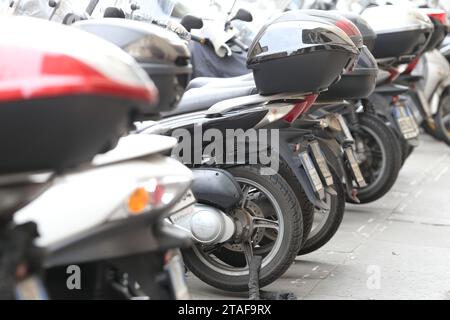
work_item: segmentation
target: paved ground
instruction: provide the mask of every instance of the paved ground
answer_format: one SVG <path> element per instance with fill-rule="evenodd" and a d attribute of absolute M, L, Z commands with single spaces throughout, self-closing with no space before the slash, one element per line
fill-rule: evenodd
<path fill-rule="evenodd" d="M 290 291 L 296 294 L 299 299 L 450 299 L 450 147 L 438 142 L 427 136 L 423 136 L 421 145 L 406 162 L 394 187 L 384 198 L 368 205 L 348 205 L 341 228 L 335 236 L 326 246 L 314 253 L 298 258 L 284 276 L 266 289 L 277 291 Z M 217 290 L 203 283 L 190 274 L 187 281 L 195 299 L 222 299 L 245 298 L 245 295 L 235 295 Z"/>

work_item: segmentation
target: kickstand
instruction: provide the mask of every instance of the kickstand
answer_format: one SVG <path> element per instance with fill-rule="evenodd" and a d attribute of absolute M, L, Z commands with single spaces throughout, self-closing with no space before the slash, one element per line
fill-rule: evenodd
<path fill-rule="evenodd" d="M 249 281 L 248 285 L 249 289 L 249 300 L 297 300 L 297 298 L 294 294 L 289 292 L 285 293 L 281 292 L 274 292 L 264 291 L 260 290 L 259 281 L 259 274 L 262 261 L 262 256 L 251 256 L 249 264 Z"/>

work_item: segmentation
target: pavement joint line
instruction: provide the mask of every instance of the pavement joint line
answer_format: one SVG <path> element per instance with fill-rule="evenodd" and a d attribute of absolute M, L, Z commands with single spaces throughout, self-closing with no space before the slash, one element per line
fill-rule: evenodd
<path fill-rule="evenodd" d="M 418 190 L 414 195 L 414 198 L 418 198 L 423 192 L 423 189 Z"/>
<path fill-rule="evenodd" d="M 358 233 L 362 233 L 361 232 L 366 226 L 367 225 L 364 225 L 360 226 L 357 230 Z"/>
<path fill-rule="evenodd" d="M 408 242 L 401 242 L 393 240 L 387 240 L 383 239 L 371 238 L 370 241 L 378 242 L 382 242 L 394 244 L 399 244 L 403 246 L 407 246 L 410 247 L 427 249 L 431 248 L 438 249 L 442 249 L 449 250 L 450 253 L 450 246 L 429 245 L 419 244 L 411 244 Z"/>
<path fill-rule="evenodd" d="M 444 241 L 434 241 L 432 237 L 427 243 L 421 244 L 420 237 L 413 241 L 404 237 L 388 237 L 381 233 L 394 227 L 406 230 L 413 229 L 425 233 L 425 238 L 430 234 L 433 238 L 433 231 L 437 231 L 445 237 L 446 230 L 450 227 L 450 211 L 447 215 L 444 211 L 424 221 L 424 216 L 411 209 L 421 201 L 416 200 L 424 195 L 430 200 L 428 196 L 433 190 L 433 184 L 437 188 L 444 182 L 444 190 L 447 185 L 449 168 L 450 149 L 439 156 L 444 145 L 433 140 L 428 136 L 424 136 L 423 141 L 426 145 L 416 151 L 417 156 L 410 162 L 400 174 L 401 178 L 390 192 L 390 196 L 374 206 L 350 206 L 346 210 L 348 221 L 347 227 L 357 228 L 365 222 L 373 237 L 365 238 L 353 231 L 352 234 L 358 234 L 357 238 L 343 238 L 345 246 L 338 246 L 341 250 L 327 250 L 321 249 L 322 253 L 310 261 L 311 265 L 305 267 L 309 270 L 318 263 L 329 271 L 328 275 L 320 271 L 316 271 L 317 277 L 305 277 L 306 285 L 304 285 L 301 278 L 295 287 L 303 287 L 297 295 L 299 299 L 318 298 L 327 296 L 348 299 L 380 299 L 378 294 L 361 295 L 351 290 L 345 292 L 325 290 L 334 277 L 340 277 L 341 269 L 344 271 L 354 265 L 358 267 L 354 270 L 361 271 L 371 259 L 378 261 L 382 260 L 381 256 L 370 256 L 366 262 L 365 252 L 374 246 L 384 249 L 391 249 L 404 254 L 412 250 L 425 251 L 434 249 L 446 259 L 450 254 L 450 245 Z M 393 267 L 389 272 L 393 275 L 397 272 L 418 272 L 413 262 L 410 267 L 404 270 L 400 267 Z M 444 294 L 446 299 L 450 299 L 450 292 L 447 284 L 444 288 L 430 285 L 430 289 L 436 287 Z M 402 213 L 395 210 L 406 204 L 409 208 Z M 371 217 L 375 218 L 375 222 L 371 226 L 365 221 Z M 408 184 L 414 179 L 418 182 L 413 187 Z M 327 258 L 330 253 L 336 254 L 336 259 Z M 221 294 L 210 293 L 212 296 L 220 298 Z M 442 180 L 438 184 L 434 182 L 437 177 Z M 344 233 L 348 233 L 352 229 L 346 229 Z M 398 292 L 394 292 L 393 297 L 398 296 Z M 202 296 L 207 299 L 208 292 Z M 411 220 L 405 220 L 408 216 Z M 424 292 L 423 298 L 427 298 Z M 386 255 L 391 253 L 387 250 Z M 444 270 L 445 266 L 440 266 Z M 319 273 L 322 277 L 318 277 Z"/>
<path fill-rule="evenodd" d="M 436 181 L 440 180 L 441 177 L 448 171 L 449 167 L 447 166 L 445 167 L 435 176 L 434 181 Z"/>
<path fill-rule="evenodd" d="M 322 283 L 322 281 L 328 278 L 328 274 L 326 277 L 317 279 L 318 281 L 313 285 L 311 289 L 307 291 L 303 297 L 303 298 L 308 296 L 316 289 L 318 285 Z M 335 264 L 331 269 L 329 274 L 332 274 L 335 269 L 339 266 L 339 264 Z"/>
<path fill-rule="evenodd" d="M 409 183 L 410 186 L 414 186 L 418 184 L 421 184 L 431 177 L 427 174 L 432 171 L 433 171 L 443 163 L 445 163 L 445 160 L 450 156 L 447 154 L 445 154 L 440 157 L 434 162 L 430 164 L 427 168 L 423 170 L 422 174 L 417 178 L 413 180 Z M 408 192 L 407 190 L 408 195 L 412 192 Z"/>

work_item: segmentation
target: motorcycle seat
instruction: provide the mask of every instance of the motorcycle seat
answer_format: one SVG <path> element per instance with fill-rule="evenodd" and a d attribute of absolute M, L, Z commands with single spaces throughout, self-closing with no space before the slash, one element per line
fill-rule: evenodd
<path fill-rule="evenodd" d="M 253 73 L 249 73 L 241 76 L 227 78 L 205 77 L 199 77 L 194 79 L 190 81 L 187 87 L 187 90 L 191 89 L 198 88 L 205 86 L 224 87 L 233 87 L 240 86 L 244 82 L 253 82 Z"/>
<path fill-rule="evenodd" d="M 249 85 L 230 88 L 213 87 L 196 88 L 186 91 L 181 100 L 177 108 L 169 112 L 160 113 L 163 118 L 167 118 L 172 116 L 190 113 L 199 111 L 206 110 L 215 104 L 222 101 L 234 98 L 248 96 L 256 93 L 256 89 L 253 83 Z"/>

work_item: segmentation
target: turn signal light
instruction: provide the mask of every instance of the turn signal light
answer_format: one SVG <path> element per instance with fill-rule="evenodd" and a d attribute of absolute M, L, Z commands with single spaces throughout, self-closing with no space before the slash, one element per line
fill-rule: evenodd
<path fill-rule="evenodd" d="M 146 188 L 140 187 L 142 188 L 137 188 L 130 196 L 128 200 L 128 210 L 130 214 L 139 214 L 145 211 L 145 210 L 148 206 L 151 199 L 149 193 L 144 189 Z"/>
<path fill-rule="evenodd" d="M 150 183 L 145 186 L 135 189 L 129 197 L 127 205 L 128 212 L 133 215 L 141 214 L 146 211 L 150 208 L 157 208 L 165 201 L 164 196 L 166 192 L 164 186 L 155 182 L 156 183 Z"/>

